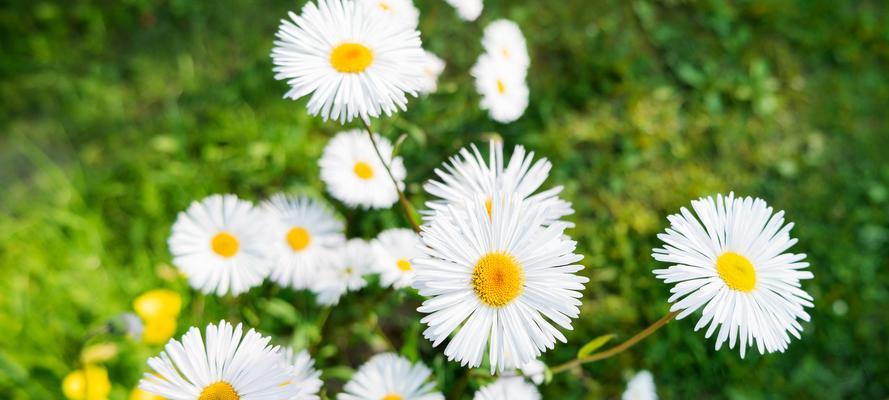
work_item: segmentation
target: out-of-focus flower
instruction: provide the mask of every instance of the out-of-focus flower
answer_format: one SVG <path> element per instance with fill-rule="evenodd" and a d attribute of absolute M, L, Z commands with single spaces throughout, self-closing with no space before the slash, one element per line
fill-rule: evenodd
<path fill-rule="evenodd" d="M 320 273 L 318 281 L 312 289 L 318 296 L 318 303 L 326 305 L 334 305 L 338 303 L 341 296 L 350 291 L 356 291 L 364 287 L 367 283 L 364 277 L 372 268 L 374 256 L 370 244 L 362 239 L 351 239 L 335 251 L 332 264 Z"/>
<path fill-rule="evenodd" d="M 401 228 L 396 228 L 382 231 L 372 243 L 375 259 L 373 268 L 381 274 L 381 285 L 390 286 L 396 289 L 410 286 L 416 273 L 413 263 L 415 258 L 424 255 L 419 248 L 421 244 L 420 237 L 413 230 Z"/>
<path fill-rule="evenodd" d="M 420 88 L 420 93 L 427 94 L 435 92 L 438 86 L 438 78 L 445 68 L 445 62 L 435 54 L 425 49 L 422 65 L 423 76 L 422 76 Z"/>
<path fill-rule="evenodd" d="M 337 396 L 337 400 L 444 400 L 444 396 L 440 393 L 435 391 L 435 382 L 429 380 L 432 371 L 421 363 L 412 364 L 409 360 L 392 353 L 382 353 L 374 356 L 363 365 L 359 369 L 344 387 L 344 392 Z"/>
<path fill-rule="evenodd" d="M 172 290 L 162 289 L 156 289 L 145 292 L 134 300 L 133 305 L 134 310 L 142 319 L 146 321 L 158 318 L 178 317 L 181 311 L 182 301 L 180 295 Z"/>
<path fill-rule="evenodd" d="M 454 7 L 461 18 L 468 21 L 473 21 L 477 19 L 482 11 L 483 7 L 483 0 L 444 0 L 453 7 Z"/>
<path fill-rule="evenodd" d="M 634 375 L 628 383 L 626 389 L 622 395 L 622 400 L 657 400 L 658 398 L 654 381 L 653 376 L 649 371 L 643 370 Z"/>
<path fill-rule="evenodd" d="M 380 161 L 366 132 L 359 130 L 349 130 L 337 134 L 328 143 L 319 162 L 321 178 L 325 183 L 330 194 L 350 207 L 361 207 L 381 209 L 391 207 L 399 198 L 395 187 L 388 176 L 384 165 Z M 398 184 L 402 187 L 406 172 L 401 157 L 391 157 L 393 148 L 389 140 L 374 133 L 377 145 Z"/>
<path fill-rule="evenodd" d="M 87 346 L 81 353 L 81 362 L 87 365 L 92 365 L 105 362 L 115 357 L 119 351 L 118 345 L 113 343 L 101 343 Z"/>
<path fill-rule="evenodd" d="M 541 361 L 535 359 L 525 364 L 519 368 L 523 376 L 529 378 L 535 385 L 539 385 L 543 383 L 545 379 L 546 365 Z"/>
<path fill-rule="evenodd" d="M 535 386 L 525 381 L 522 377 L 514 376 L 508 376 L 499 378 L 494 382 L 483 387 L 475 393 L 474 400 L 541 400 L 541 395 Z"/>
<path fill-rule="evenodd" d="M 419 21 L 419 10 L 416 8 L 411 0 L 358 0 L 358 2 L 370 8 L 376 15 L 388 18 L 395 23 L 402 24 L 413 29 L 417 29 Z"/>
<path fill-rule="evenodd" d="M 530 59 L 527 48 L 526 41 L 518 25 L 511 21 L 504 19 L 499 19 L 489 24 L 485 29 L 483 34 L 482 43 L 485 52 L 495 59 L 502 61 L 502 65 L 522 71 L 526 72 L 530 64 Z"/>
<path fill-rule="evenodd" d="M 160 317 L 145 321 L 144 329 L 142 337 L 142 342 L 149 344 L 163 344 L 172 337 L 175 333 L 177 325 L 177 319 L 174 317 Z"/>
<path fill-rule="evenodd" d="M 164 397 L 151 393 L 142 390 L 138 388 L 134 388 L 130 393 L 129 400 L 166 400 Z"/>
<path fill-rule="evenodd" d="M 133 313 L 128 312 L 120 315 L 116 322 L 117 329 L 121 329 L 125 333 L 135 340 L 141 340 L 144 329 L 144 325 L 143 321 L 140 317 Z"/>
<path fill-rule="evenodd" d="M 281 348 L 282 361 L 292 369 L 291 374 L 291 378 L 287 384 L 295 387 L 300 392 L 286 400 L 315 400 L 319 399 L 318 394 L 322 385 L 320 378 L 320 372 L 314 368 L 314 361 L 307 351 L 303 350 L 299 352 L 295 352 L 292 348 Z"/>
<path fill-rule="evenodd" d="M 111 389 L 111 385 L 107 371 L 104 367 L 96 365 L 87 364 L 84 368 L 71 372 L 63 379 L 62 386 L 63 394 L 70 400 L 104 400 L 108 398 Z"/>
<path fill-rule="evenodd" d="M 488 111 L 490 118 L 498 122 L 505 123 L 513 122 L 522 116 L 528 104 L 529 91 L 525 79 L 525 70 L 511 65 L 488 54 L 482 54 L 471 70 L 471 74 L 475 79 L 475 88 L 482 98 L 480 104 L 481 109 Z"/>

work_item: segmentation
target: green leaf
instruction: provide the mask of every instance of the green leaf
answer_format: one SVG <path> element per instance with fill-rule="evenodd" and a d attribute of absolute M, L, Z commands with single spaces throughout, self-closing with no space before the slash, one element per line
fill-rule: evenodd
<path fill-rule="evenodd" d="M 583 358 L 591 354 L 614 338 L 615 334 L 607 334 L 598 337 L 592 340 L 587 343 L 578 351 L 577 358 Z"/>
<path fill-rule="evenodd" d="M 401 146 L 407 138 L 409 136 L 405 133 L 402 133 L 398 138 L 395 143 L 392 150 L 391 157 L 394 159 L 398 154 Z"/>

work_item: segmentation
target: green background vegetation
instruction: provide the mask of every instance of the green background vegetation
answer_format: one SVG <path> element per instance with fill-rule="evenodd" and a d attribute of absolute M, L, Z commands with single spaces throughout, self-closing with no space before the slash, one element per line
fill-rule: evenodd
<path fill-rule="evenodd" d="M 411 102 L 408 111 L 377 123 L 387 137 L 410 133 L 402 151 L 408 168 L 408 193 L 419 206 L 424 197 L 420 186 L 434 167 L 459 148 L 498 132 L 509 145 L 520 143 L 551 159 L 555 167 L 548 184 L 561 184 L 576 210 L 574 232 L 589 279 L 581 315 L 568 341 L 544 356 L 550 366 L 569 360 L 586 341 L 611 332 L 621 341 L 667 312 L 668 287 L 653 278 L 650 252 L 669 215 L 699 196 L 729 191 L 762 197 L 796 223 L 797 251 L 807 253 L 816 279 L 803 283 L 817 304 L 801 340 L 794 341 L 786 353 L 740 359 L 736 350 L 713 351 L 714 342 L 693 331 L 695 317 L 674 323 L 626 353 L 558 376 L 542 389 L 546 398 L 617 398 L 633 370 L 651 369 L 662 398 L 884 398 L 889 395 L 889 310 L 889 161 L 889 9 L 880 1 L 558 1 L 488 0 L 479 22 L 465 23 L 441 0 L 418 0 L 424 45 L 448 62 L 439 93 Z M 0 398 L 59 399 L 60 379 L 76 366 L 82 337 L 108 319 L 130 309 L 133 297 L 156 286 L 178 290 L 186 301 L 177 332 L 223 318 L 245 321 L 286 343 L 310 347 L 325 375 L 329 397 L 370 354 L 391 346 L 432 366 L 446 393 L 464 372 L 419 336 L 414 294 L 392 294 L 374 286 L 348 296 L 321 327 L 322 313 L 309 295 L 264 285 L 239 298 L 198 297 L 173 271 L 165 242 L 176 213 L 206 194 L 231 192 L 256 201 L 277 191 L 323 193 L 316 162 L 327 139 L 342 127 L 306 115 L 303 103 L 280 99 L 287 86 L 273 79 L 269 54 L 278 20 L 303 2 L 149 0 L 56 2 L 27 0 L 2 6 L 0 17 Z M 511 18 L 525 30 L 533 60 L 529 77 L 532 98 L 523 118 L 510 125 L 495 124 L 479 109 L 468 71 L 481 50 L 478 42 L 483 26 L 496 18 Z M 124 398 L 159 348 L 121 341 L 122 354 L 108 363 L 116 399 Z M 349 221 L 349 235 L 371 238 L 382 228 L 405 225 L 397 210 L 367 213 L 337 207 Z M 483 380 L 472 378 L 465 399 Z"/>

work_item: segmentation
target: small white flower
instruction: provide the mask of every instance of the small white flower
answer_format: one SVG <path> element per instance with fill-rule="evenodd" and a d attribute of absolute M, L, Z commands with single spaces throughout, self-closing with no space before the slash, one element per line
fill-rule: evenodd
<path fill-rule="evenodd" d="M 530 59 L 527 48 L 526 41 L 518 25 L 511 21 L 502 19 L 493 22 L 486 27 L 483 34 L 482 45 L 486 52 L 494 58 L 503 61 L 505 65 L 511 65 L 526 72 L 530 64 Z"/>
<path fill-rule="evenodd" d="M 426 50 L 424 53 L 424 59 L 422 63 L 423 76 L 420 87 L 420 93 L 425 94 L 433 93 L 437 90 L 438 86 L 437 82 L 440 75 L 445 68 L 445 62 L 440 58 L 430 51 Z"/>
<path fill-rule="evenodd" d="M 234 195 L 212 195 L 200 201 L 193 202 L 186 211 L 180 212 L 173 226 L 168 245 L 173 256 L 173 263 L 186 275 L 191 286 L 207 294 L 214 293 L 220 296 L 230 293 L 237 296 L 255 286 L 260 285 L 269 272 L 271 262 L 267 259 L 269 238 L 262 214 L 248 201 L 239 199 Z"/>
<path fill-rule="evenodd" d="M 325 121 L 329 118 L 345 123 L 357 117 L 366 121 L 383 113 L 387 115 L 406 109 L 407 99 L 406 94 L 417 95 L 421 73 L 420 63 L 423 56 L 419 32 L 412 26 L 401 23 L 392 23 L 389 18 L 379 18 L 378 11 L 349 0 L 317 0 L 306 4 L 299 15 L 289 12 L 290 20 L 282 20 L 271 55 L 274 63 L 275 79 L 286 79 L 291 88 L 284 96 L 295 100 L 311 94 L 307 106 L 310 114 L 322 116 Z"/>
<path fill-rule="evenodd" d="M 474 400 L 541 400 L 541 395 L 535 386 L 525 381 L 522 377 L 512 376 L 500 377 L 494 382 L 483 387 L 475 393 Z"/>
<path fill-rule="evenodd" d="M 367 283 L 363 276 L 371 271 L 374 256 L 370 244 L 361 239 L 351 239 L 335 251 L 336 254 L 330 267 L 323 271 L 313 290 L 317 295 L 319 303 L 325 305 L 336 305 L 342 296 L 349 291 L 356 291 L 364 287 Z"/>
<path fill-rule="evenodd" d="M 296 386 L 287 384 L 293 379 L 292 369 L 283 363 L 279 348 L 269 346 L 270 337 L 264 337 L 252 329 L 242 336 L 241 324 L 234 328 L 227 321 L 221 321 L 218 327 L 211 323 L 206 328 L 206 342 L 202 337 L 199 328 L 193 327 L 179 341 L 171 339 L 159 356 L 150 358 L 147 363 L 153 371 L 145 373 L 140 383 L 140 389 L 173 400 L 213 400 L 218 399 L 241 400 L 266 399 L 292 399 L 300 393 Z"/>
<path fill-rule="evenodd" d="M 314 361 L 307 351 L 303 350 L 297 353 L 291 347 L 281 349 L 282 361 L 286 367 L 290 368 L 290 374 L 289 385 L 295 387 L 299 392 L 286 400 L 315 400 L 319 399 L 318 394 L 322 385 L 320 378 L 320 372 L 314 368 Z"/>
<path fill-rule="evenodd" d="M 542 361 L 535 359 L 525 364 L 519 368 L 523 376 L 529 378 L 535 385 L 539 385 L 544 382 L 545 378 L 546 365 Z"/>
<path fill-rule="evenodd" d="M 306 197 L 289 196 L 282 194 L 277 194 L 261 204 L 262 209 L 268 218 L 270 225 L 269 229 L 272 235 L 271 250 L 270 255 L 274 264 L 269 278 L 282 286 L 297 289 L 305 289 L 311 287 L 317 280 L 319 272 L 332 262 L 334 248 L 341 245 L 344 241 L 342 222 L 335 217 L 332 210 L 320 202 Z"/>
<path fill-rule="evenodd" d="M 450 5 L 455 8 L 459 16 L 466 21 L 473 21 L 477 19 L 482 11 L 483 7 L 483 0 L 444 0 Z"/>
<path fill-rule="evenodd" d="M 418 28 L 419 18 L 419 12 L 411 0 L 357 0 L 362 4 L 371 8 L 375 15 L 385 18 L 389 18 L 396 23 L 399 23 L 414 29 Z"/>
<path fill-rule="evenodd" d="M 669 268 L 653 270 L 654 274 L 668 284 L 675 284 L 671 289 L 671 311 L 683 310 L 676 318 L 681 319 L 703 307 L 703 315 L 695 326 L 697 330 L 709 325 L 705 336 L 709 338 L 719 328 L 715 346 L 717 350 L 727 341 L 730 348 L 739 345 L 741 358 L 745 356 L 747 346 L 755 344 L 760 353 L 783 352 L 791 341 L 790 335 L 799 338 L 802 327 L 798 320 L 808 321 L 809 317 L 803 307 L 813 307 L 812 297 L 801 289 L 801 280 L 813 278 L 813 274 L 805 270 L 809 265 L 804 255 L 785 252 L 798 241 L 788 235 L 794 223 L 784 224 L 784 211 L 775 212 L 762 200 L 749 197 L 737 198 L 731 193 L 726 197 L 720 195 L 692 201 L 693 214 L 683 206 L 680 213 L 669 216 L 671 227 L 657 237 L 665 243 L 663 248 L 654 249 L 652 255 L 656 260 L 672 264 Z"/>
<path fill-rule="evenodd" d="M 626 389 L 622 395 L 622 400 L 657 400 L 658 398 L 652 374 L 649 371 L 643 370 L 635 374 L 628 383 Z"/>
<path fill-rule="evenodd" d="M 321 178 L 325 183 L 330 194 L 350 207 L 385 208 L 392 206 L 398 199 L 398 194 L 377 154 L 367 133 L 358 129 L 341 132 L 333 137 L 327 145 L 319 162 Z M 389 140 L 374 133 L 381 154 L 389 165 L 393 175 L 402 188 L 406 172 L 401 157 L 391 158 L 393 148 Z"/>
<path fill-rule="evenodd" d="M 381 285 L 386 286 L 391 286 L 396 289 L 410 286 L 413 280 L 415 272 L 413 263 L 414 258 L 422 255 L 420 238 L 413 230 L 401 228 L 396 228 L 382 231 L 372 243 L 375 256 L 374 268 L 381 274 Z"/>
<path fill-rule="evenodd" d="M 383 353 L 373 357 L 363 365 L 359 369 L 344 387 L 344 393 L 340 393 L 337 397 L 338 400 L 444 400 L 444 396 L 440 393 L 434 391 L 435 381 L 430 381 L 431 371 L 421 363 L 413 364 L 407 359 L 392 353 Z"/>
<path fill-rule="evenodd" d="M 480 104 L 481 109 L 488 111 L 490 118 L 498 122 L 505 123 L 513 122 L 522 116 L 528 104 L 529 91 L 525 79 L 526 70 L 496 58 L 489 54 L 482 54 L 471 70 L 471 74 L 475 79 L 475 86 L 477 91 L 482 97 Z"/>

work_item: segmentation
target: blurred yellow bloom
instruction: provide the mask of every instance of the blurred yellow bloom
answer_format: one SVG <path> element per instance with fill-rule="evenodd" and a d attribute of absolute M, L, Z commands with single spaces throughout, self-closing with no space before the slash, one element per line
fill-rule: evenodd
<path fill-rule="evenodd" d="M 151 393 L 142 390 L 138 388 L 134 388 L 130 395 L 129 400 L 166 400 L 164 397 Z"/>
<path fill-rule="evenodd" d="M 107 400 L 111 387 L 107 371 L 104 367 L 92 365 L 87 365 L 81 370 L 73 371 L 66 376 L 62 383 L 62 390 L 65 396 L 71 400 Z"/>
<path fill-rule="evenodd" d="M 177 326 L 176 317 L 161 317 L 145 321 L 144 330 L 142 336 L 143 342 L 150 344 L 162 344 L 168 341 L 174 334 Z"/>
<path fill-rule="evenodd" d="M 112 343 L 100 343 L 88 347 L 81 352 L 81 361 L 86 364 L 99 363 L 110 360 L 116 356 L 119 350 L 117 345 Z"/>
<path fill-rule="evenodd" d="M 178 316 L 181 310 L 182 302 L 180 295 L 173 291 L 165 289 L 155 289 L 144 293 L 134 300 L 133 306 L 136 313 L 146 322 L 160 318 L 174 318 Z"/>

